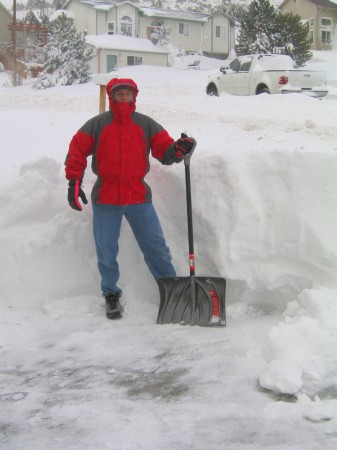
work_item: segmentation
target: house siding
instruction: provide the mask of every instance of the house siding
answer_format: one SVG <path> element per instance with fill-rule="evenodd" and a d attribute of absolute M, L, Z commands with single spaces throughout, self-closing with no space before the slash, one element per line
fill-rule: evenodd
<path fill-rule="evenodd" d="M 127 24 L 129 22 L 124 22 L 121 20 L 125 17 L 131 18 L 130 26 L 131 32 L 130 37 L 139 37 L 138 15 L 138 11 L 131 5 L 127 4 L 123 4 L 119 5 L 117 3 L 116 7 L 111 9 L 107 14 L 107 22 L 105 28 L 100 30 L 99 34 L 107 33 L 107 23 L 114 23 L 114 34 L 118 35 L 123 34 L 122 30 L 122 26 Z"/>
<path fill-rule="evenodd" d="M 13 19 L 11 15 L 7 10 L 1 3 L 0 6 L 0 41 L 5 42 L 9 42 L 11 39 L 10 33 L 7 27 L 8 24 L 12 22 Z"/>
<path fill-rule="evenodd" d="M 168 64 L 168 54 L 159 54 L 153 53 L 139 52 L 131 50 L 130 51 L 115 49 L 102 49 L 100 50 L 95 50 L 95 54 L 91 61 L 91 68 L 92 72 L 97 73 L 107 73 L 108 71 L 107 62 L 108 56 L 115 56 L 117 61 L 117 65 L 116 69 L 119 67 L 124 67 L 128 66 L 128 57 L 142 57 L 142 65 L 167 66 Z"/>
<path fill-rule="evenodd" d="M 139 18 L 140 26 L 140 36 L 138 37 L 149 39 L 149 31 L 152 27 L 155 22 L 160 22 L 168 27 L 170 31 L 170 39 L 173 44 L 177 47 L 183 49 L 188 52 L 192 52 L 199 51 L 202 45 L 202 30 L 200 22 L 194 22 L 185 20 L 181 20 L 165 18 L 165 19 L 143 16 Z M 182 34 L 179 34 L 179 25 L 180 23 L 188 26 L 189 33 L 186 37 Z"/>
<path fill-rule="evenodd" d="M 96 34 L 102 34 L 107 33 L 107 13 L 104 11 L 96 11 Z"/>
<path fill-rule="evenodd" d="M 210 18 L 208 22 L 204 24 L 203 31 L 203 46 L 202 50 L 206 53 L 215 54 L 228 54 L 233 47 L 234 49 L 234 43 L 235 39 L 234 34 L 234 30 L 231 26 L 229 19 L 221 15 L 217 15 Z M 216 31 L 218 26 L 223 27 L 224 35 L 222 36 L 217 36 Z"/>
<path fill-rule="evenodd" d="M 142 58 L 142 62 L 144 65 L 159 66 L 168 66 L 168 59 L 166 54 L 155 54 L 141 52 L 121 50 L 111 50 L 103 49 L 98 52 L 92 60 L 92 68 L 93 72 L 105 73 L 108 72 L 107 62 L 108 56 L 115 56 L 117 60 L 117 65 L 116 69 L 119 67 L 124 67 L 128 66 L 128 57 L 138 57 Z M 99 66 L 100 70 L 97 70 Z"/>
<path fill-rule="evenodd" d="M 97 34 L 96 17 L 96 10 L 93 10 L 91 7 L 77 3 L 76 1 L 73 1 L 68 4 L 67 10 L 70 10 L 74 12 L 74 24 L 77 31 L 82 33 L 93 34 Z"/>

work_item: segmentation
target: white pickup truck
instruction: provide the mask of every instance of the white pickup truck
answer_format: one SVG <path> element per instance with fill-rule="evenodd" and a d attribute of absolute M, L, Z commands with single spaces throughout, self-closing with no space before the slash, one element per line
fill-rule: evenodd
<path fill-rule="evenodd" d="M 255 95 L 263 93 L 275 94 L 298 93 L 304 93 L 313 97 L 325 97 L 328 93 L 326 86 L 326 77 L 324 71 L 314 71 L 295 68 L 295 63 L 290 56 L 286 55 L 262 54 L 254 54 L 237 57 L 226 66 L 220 68 L 220 72 L 213 76 L 209 76 L 206 89 L 207 94 L 219 96 L 221 92 L 225 92 L 237 95 Z"/>

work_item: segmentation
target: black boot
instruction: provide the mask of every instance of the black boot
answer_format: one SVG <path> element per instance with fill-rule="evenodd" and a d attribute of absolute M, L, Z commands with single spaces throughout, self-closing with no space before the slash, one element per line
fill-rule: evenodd
<path fill-rule="evenodd" d="M 121 297 L 117 294 L 110 294 L 106 296 L 105 295 L 106 305 L 106 317 L 113 320 L 122 318 L 122 307 L 119 301 L 119 297 Z"/>

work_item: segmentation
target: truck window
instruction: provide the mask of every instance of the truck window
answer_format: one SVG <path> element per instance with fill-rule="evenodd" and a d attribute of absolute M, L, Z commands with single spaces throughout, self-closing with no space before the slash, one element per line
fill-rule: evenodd
<path fill-rule="evenodd" d="M 242 63 L 240 68 L 240 72 L 248 72 L 250 69 L 252 61 L 247 61 Z"/>
<path fill-rule="evenodd" d="M 229 67 L 230 69 L 236 72 L 238 72 L 240 68 L 240 63 L 239 59 L 235 59 L 230 63 Z"/>

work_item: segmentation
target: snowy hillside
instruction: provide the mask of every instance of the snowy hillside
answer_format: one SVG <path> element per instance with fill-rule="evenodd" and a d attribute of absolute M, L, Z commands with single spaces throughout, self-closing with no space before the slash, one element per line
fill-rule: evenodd
<path fill-rule="evenodd" d="M 337 75 L 336 52 L 318 53 L 308 67 L 326 70 L 331 94 L 322 101 L 298 95 L 278 96 L 237 97 L 224 94 L 218 98 L 205 96 L 206 79 L 222 62 L 201 57 L 201 70 L 186 70 L 190 56 L 176 60 L 173 68 L 139 66 L 120 70 L 112 75 L 132 77 L 139 84 L 138 110 L 155 118 L 177 139 L 182 130 L 195 137 L 198 143 L 191 164 L 193 208 L 197 275 L 221 276 L 227 278 L 227 326 L 221 329 L 155 324 L 159 306 L 158 289 L 150 275 L 127 224 L 123 224 L 119 256 L 125 315 L 118 323 L 106 320 L 100 291 L 93 243 L 90 204 L 81 214 L 68 208 L 63 163 L 71 137 L 86 120 L 98 113 L 99 88 L 92 82 L 83 85 L 56 87 L 42 91 L 32 90 L 30 81 L 17 88 L 10 88 L 5 73 L 0 73 L 1 168 L 0 201 L 2 212 L 0 220 L 0 352 L 1 356 L 0 411 L 0 447 L 6 450 L 250 450 L 256 449 L 309 450 L 334 450 L 337 445 L 337 213 Z M 154 161 L 147 180 L 153 189 L 154 201 L 179 275 L 188 276 L 186 213 L 183 164 L 165 167 Z M 89 163 L 83 188 L 89 196 L 94 179 Z"/>

